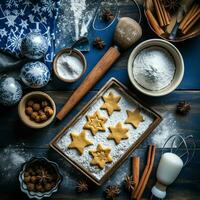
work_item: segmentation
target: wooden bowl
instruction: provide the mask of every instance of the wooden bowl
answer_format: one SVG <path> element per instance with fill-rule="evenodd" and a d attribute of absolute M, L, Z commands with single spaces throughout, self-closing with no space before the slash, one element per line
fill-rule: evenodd
<path fill-rule="evenodd" d="M 177 36 L 177 38 L 175 39 L 169 39 L 169 34 L 167 34 L 165 33 L 160 35 L 158 31 L 153 28 L 151 24 L 150 19 L 148 16 L 147 12 L 148 8 L 151 12 L 154 18 L 157 19 L 157 16 L 155 10 L 154 5 L 152 0 L 144 0 L 144 13 L 146 17 L 148 23 L 151 29 L 155 34 L 161 38 L 171 42 L 179 42 L 184 41 L 186 40 L 197 36 L 200 35 L 200 23 L 197 22 L 188 32 L 187 34 L 181 36 Z"/>
<path fill-rule="evenodd" d="M 27 94 L 22 98 L 18 106 L 18 113 L 21 120 L 24 124 L 31 128 L 38 129 L 39 129 L 43 128 L 47 126 L 54 120 L 56 113 L 56 106 L 52 98 L 47 94 L 43 92 L 38 91 L 34 91 Z M 30 119 L 30 118 L 25 112 L 26 103 L 31 99 L 36 99 L 47 100 L 49 101 L 54 112 L 52 116 L 46 121 L 39 123 L 36 122 Z"/>

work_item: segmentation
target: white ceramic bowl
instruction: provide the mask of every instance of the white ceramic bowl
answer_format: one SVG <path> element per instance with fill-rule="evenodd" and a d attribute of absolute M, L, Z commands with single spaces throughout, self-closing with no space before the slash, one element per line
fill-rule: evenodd
<path fill-rule="evenodd" d="M 184 62 L 181 54 L 177 48 L 172 44 L 164 40 L 160 39 L 149 39 L 151 40 L 147 40 L 141 43 L 133 49 L 128 61 L 128 74 L 131 82 L 134 86 L 137 89 L 144 94 L 151 96 L 163 96 L 168 94 L 175 90 L 181 82 L 183 78 L 184 72 Z M 158 46 L 163 48 L 169 52 L 172 56 L 174 59 L 176 68 L 174 76 L 172 82 L 166 87 L 160 90 L 149 90 L 141 86 L 135 79 L 133 73 L 133 63 L 135 58 L 138 54 L 142 50 L 149 47 L 153 47 L 151 46 Z"/>

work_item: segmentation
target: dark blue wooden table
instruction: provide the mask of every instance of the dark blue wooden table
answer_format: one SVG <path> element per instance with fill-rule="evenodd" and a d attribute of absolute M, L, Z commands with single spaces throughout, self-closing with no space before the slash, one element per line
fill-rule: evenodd
<path fill-rule="evenodd" d="M 129 199 L 129 195 L 124 188 L 123 182 L 125 175 L 131 175 L 131 161 L 130 156 L 123 164 L 110 178 L 107 182 L 100 187 L 91 186 L 88 192 L 78 195 L 75 189 L 78 181 L 86 178 L 78 172 L 59 155 L 48 147 L 49 143 L 55 136 L 80 109 L 89 99 L 93 97 L 96 93 L 111 77 L 115 77 L 124 84 L 148 105 L 162 115 L 164 120 L 139 147 L 132 155 L 136 155 L 141 157 L 141 171 L 145 164 L 147 147 L 149 143 L 154 143 L 157 145 L 156 158 L 153 171 L 142 199 L 148 199 L 151 188 L 155 181 L 155 172 L 161 153 L 161 148 L 164 142 L 163 138 L 166 138 L 171 135 L 179 133 L 186 136 L 190 134 L 194 136 L 197 146 L 194 158 L 190 164 L 184 168 L 176 182 L 169 187 L 168 192 L 167 199 L 174 200 L 200 200 L 200 174 L 199 170 L 200 162 L 200 71 L 200 37 L 194 38 L 176 45 L 182 54 L 185 62 L 185 74 L 182 82 L 176 91 L 164 97 L 154 98 L 145 96 L 136 91 L 132 86 L 128 78 L 127 71 L 127 61 L 131 51 L 139 42 L 147 39 L 156 37 L 149 28 L 143 15 L 141 24 L 143 29 L 143 34 L 142 39 L 129 50 L 124 53 L 121 57 L 108 72 L 70 113 L 61 123 L 57 124 L 53 123 L 48 127 L 42 130 L 32 130 L 24 126 L 20 121 L 17 114 L 17 107 L 9 108 L 0 107 L 0 132 L 1 136 L 0 145 L 1 164 L 4 159 L 4 150 L 9 146 L 15 151 L 23 151 L 27 160 L 32 156 L 44 156 L 58 163 L 63 174 L 64 178 L 59 191 L 49 199 L 70 200 L 84 200 L 104 199 L 104 190 L 109 185 L 120 185 L 121 192 L 118 198 L 122 200 Z M 0 200 L 28 199 L 28 197 L 20 191 L 17 176 L 21 168 L 17 167 L 10 177 L 9 175 L 1 172 L 0 187 Z M 58 111 L 75 88 L 81 83 L 81 80 L 73 84 L 63 84 L 54 77 L 51 82 L 44 90 L 55 100 Z M 114 26 L 104 32 L 91 32 L 91 39 L 97 36 L 101 36 L 105 41 L 107 45 L 104 50 L 95 50 L 91 45 L 91 51 L 85 54 L 88 62 L 88 68 L 85 74 L 86 76 L 102 56 L 111 43 L 112 33 L 113 34 Z M 130 1 L 126 2 L 120 0 L 121 12 L 121 16 L 129 16 L 136 19 L 137 15 L 137 11 Z M 176 114 L 176 105 L 181 99 L 190 102 L 192 108 L 190 112 L 187 116 L 181 116 Z"/>

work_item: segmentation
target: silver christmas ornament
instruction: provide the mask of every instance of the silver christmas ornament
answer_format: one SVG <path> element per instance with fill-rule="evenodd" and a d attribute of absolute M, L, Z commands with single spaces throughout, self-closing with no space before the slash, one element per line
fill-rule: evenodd
<path fill-rule="evenodd" d="M 1 78 L 0 79 L 0 103 L 5 106 L 10 106 L 14 105 L 19 102 L 22 96 L 22 90 L 21 86 L 18 81 L 17 81 L 12 77 L 5 76 Z"/>
<path fill-rule="evenodd" d="M 48 40 L 43 35 L 38 32 L 31 32 L 27 34 L 25 38 L 23 38 L 21 45 L 21 54 L 25 56 L 30 59 L 39 59 L 43 57 L 44 57 L 47 52 L 48 48 Z"/>
<path fill-rule="evenodd" d="M 22 80 L 26 86 L 33 88 L 40 88 L 44 86 L 49 82 L 50 78 L 50 72 L 48 68 L 44 63 L 37 61 L 33 62 L 27 63 L 22 67 L 21 71 L 21 75 L 20 75 Z"/>

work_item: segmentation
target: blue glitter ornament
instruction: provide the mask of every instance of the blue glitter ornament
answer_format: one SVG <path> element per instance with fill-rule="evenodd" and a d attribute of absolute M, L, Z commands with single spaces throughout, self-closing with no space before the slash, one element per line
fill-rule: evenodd
<path fill-rule="evenodd" d="M 31 32 L 24 38 L 23 39 L 21 45 L 21 54 L 25 56 L 30 59 L 36 59 L 36 60 L 41 58 L 44 57 L 48 50 L 48 40 L 42 35 L 38 32 Z"/>
<path fill-rule="evenodd" d="M 44 63 L 37 61 L 33 62 L 27 63 L 22 67 L 21 72 L 21 78 L 25 85 L 32 88 L 40 88 L 44 86 L 49 82 L 50 78 L 50 72 L 48 68 Z"/>
<path fill-rule="evenodd" d="M 17 81 L 12 77 L 5 76 L 1 78 L 0 79 L 0 103 L 5 106 L 12 106 L 19 102 L 22 96 L 22 90 L 21 86 L 18 81 Z"/>

